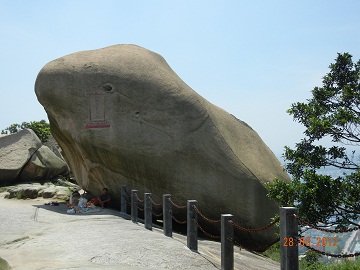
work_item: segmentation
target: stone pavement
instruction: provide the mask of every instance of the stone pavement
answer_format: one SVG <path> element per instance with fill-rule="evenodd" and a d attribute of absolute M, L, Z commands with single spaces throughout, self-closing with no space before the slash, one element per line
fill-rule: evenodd
<path fill-rule="evenodd" d="M 199 252 L 193 252 L 186 247 L 186 237 L 178 234 L 173 234 L 172 238 L 164 236 L 161 229 L 146 230 L 141 223 L 136 224 L 116 211 L 105 209 L 98 213 L 72 215 L 66 214 L 66 207 L 63 203 L 59 206 L 43 205 L 47 201 L 43 199 L 26 200 L 4 199 L 4 193 L 0 193 L 0 257 L 6 260 L 12 269 L 27 270 L 94 269 L 121 269 L 126 270 L 157 269 L 220 269 L 220 243 L 205 240 L 199 241 Z M 235 247 L 235 269 L 257 269 L 276 270 L 280 269 L 279 264 L 268 259 Z"/>

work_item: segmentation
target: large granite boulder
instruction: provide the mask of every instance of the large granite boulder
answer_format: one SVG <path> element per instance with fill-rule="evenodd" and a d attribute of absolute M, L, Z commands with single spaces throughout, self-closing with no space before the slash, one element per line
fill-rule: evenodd
<path fill-rule="evenodd" d="M 79 185 L 94 194 L 100 194 L 102 188 L 107 187 L 115 199 L 120 198 L 120 187 L 125 184 L 130 189 L 139 189 L 140 198 L 143 192 L 152 192 L 154 200 L 160 201 L 162 194 L 169 193 L 175 203 L 185 205 L 188 199 L 198 199 L 198 209 L 210 219 L 219 219 L 221 214 L 230 213 L 234 215 L 234 221 L 244 227 L 254 228 L 267 225 L 274 214 L 278 212 L 278 206 L 267 198 L 264 183 L 277 177 L 289 181 L 288 176 L 277 159 L 255 131 L 245 123 L 204 99 L 194 91 L 179 78 L 160 55 L 135 45 L 117 45 L 97 50 L 84 51 L 65 56 L 50 62 L 39 72 L 35 86 L 35 91 L 39 101 L 44 107 L 49 117 L 52 133 L 62 149 L 66 159 Z M 276 239 L 273 228 L 261 233 L 246 233 L 239 230 L 234 230 L 239 242 L 251 247 L 268 244 Z M 199 223 L 210 231 L 212 226 L 199 217 Z M 179 217 L 183 214 L 180 210 L 173 213 Z"/>
<path fill-rule="evenodd" d="M 49 179 L 53 178 L 59 175 L 67 175 L 69 172 L 66 162 L 57 156 L 47 147 L 42 145 L 41 141 L 31 129 L 25 129 L 13 134 L 0 137 L 0 185 L 4 185 L 13 184 L 15 180 L 22 181 L 33 181 Z"/>

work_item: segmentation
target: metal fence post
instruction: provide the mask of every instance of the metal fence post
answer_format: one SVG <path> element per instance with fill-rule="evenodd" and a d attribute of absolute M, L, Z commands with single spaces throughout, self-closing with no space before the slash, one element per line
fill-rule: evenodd
<path fill-rule="evenodd" d="M 196 200 L 188 200 L 187 203 L 187 245 L 189 249 L 196 251 L 198 250 L 198 236 L 197 219 L 198 221 L 197 213 L 194 206 L 198 205 Z"/>
<path fill-rule="evenodd" d="M 132 190 L 131 193 L 131 220 L 135 223 L 139 222 L 138 221 L 138 206 L 137 208 L 138 203 L 137 194 L 137 190 Z"/>
<path fill-rule="evenodd" d="M 281 270 L 299 270 L 298 251 L 298 224 L 297 220 L 294 215 L 297 213 L 297 208 L 293 207 L 281 207 L 280 210 L 280 250 Z"/>
<path fill-rule="evenodd" d="M 234 249 L 233 244 L 234 230 L 233 225 L 228 221 L 232 221 L 233 215 L 229 214 L 222 214 L 221 217 L 221 270 L 233 270 L 234 268 Z"/>
<path fill-rule="evenodd" d="M 121 190 L 121 212 L 126 214 L 127 210 L 127 193 L 126 191 L 127 187 L 126 185 L 122 185 Z"/>
<path fill-rule="evenodd" d="M 152 230 L 152 204 L 150 200 L 152 194 L 150 193 L 144 193 L 144 208 L 145 224 L 145 228 L 149 230 Z"/>
<path fill-rule="evenodd" d="M 164 235 L 167 236 L 172 237 L 172 206 L 170 201 L 171 195 L 169 194 L 164 194 L 163 197 L 163 225 Z"/>

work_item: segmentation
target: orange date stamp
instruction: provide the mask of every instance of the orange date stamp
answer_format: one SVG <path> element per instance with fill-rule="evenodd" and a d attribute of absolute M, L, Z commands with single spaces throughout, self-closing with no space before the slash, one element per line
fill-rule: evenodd
<path fill-rule="evenodd" d="M 298 243 L 295 238 L 291 237 L 284 237 L 283 242 L 283 246 L 287 247 L 300 246 L 310 246 L 311 244 L 311 238 L 309 237 L 300 237 Z M 338 238 L 336 237 L 316 237 L 316 244 L 313 244 L 313 246 L 324 246 L 322 247 L 329 246 L 337 246 Z"/>

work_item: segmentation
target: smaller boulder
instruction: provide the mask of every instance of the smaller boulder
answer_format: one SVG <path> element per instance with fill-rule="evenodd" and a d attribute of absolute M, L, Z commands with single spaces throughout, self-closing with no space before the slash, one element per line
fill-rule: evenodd
<path fill-rule="evenodd" d="M 52 187 L 45 188 L 42 193 L 42 197 L 45 198 L 51 198 L 55 196 L 56 192 L 56 188 L 54 186 L 50 186 Z"/>
<path fill-rule="evenodd" d="M 22 198 L 25 199 L 36 199 L 38 197 L 39 189 L 37 187 L 33 187 L 33 188 L 30 187 L 28 188 L 24 190 L 23 189 Z"/>
<path fill-rule="evenodd" d="M 60 158 L 55 154 L 46 146 L 41 146 L 32 156 L 30 160 L 26 163 L 19 177 L 21 180 L 26 181 L 30 180 L 35 181 L 43 179 L 51 179 L 59 175 L 67 175 L 69 172 L 67 164 Z"/>
<path fill-rule="evenodd" d="M 67 186 L 59 186 L 52 184 L 54 183 L 44 183 L 42 184 L 38 183 L 24 184 L 20 184 L 8 187 L 6 191 L 9 194 L 4 197 L 12 200 L 12 198 L 23 199 L 35 199 L 39 197 L 46 198 L 53 198 L 59 200 L 63 200 L 65 201 L 69 199 L 71 193 L 71 189 Z"/>
<path fill-rule="evenodd" d="M 56 193 L 53 198 L 58 200 L 62 200 L 65 201 L 69 200 L 71 194 L 71 190 L 67 187 L 57 186 L 56 189 Z"/>
<path fill-rule="evenodd" d="M 0 137 L 0 184 L 5 184 L 12 180 L 16 179 L 19 175 L 23 167 L 28 161 L 31 157 L 42 145 L 41 141 L 31 129 L 25 129 L 13 134 L 9 135 Z"/>
<path fill-rule="evenodd" d="M 41 184 L 37 183 L 32 183 L 34 184 L 21 184 L 16 186 L 12 186 L 7 189 L 7 192 L 10 194 L 5 197 L 10 199 L 12 198 L 23 199 L 33 199 L 37 198 L 39 193 L 41 194 L 43 187 Z"/>
<path fill-rule="evenodd" d="M 58 156 L 46 146 L 43 145 L 32 129 L 24 129 L 16 133 L 0 137 L 0 185 L 8 185 L 16 179 L 24 181 L 36 181 L 44 179 L 51 179 L 59 175 L 69 175 L 69 168 L 64 160 Z"/>

